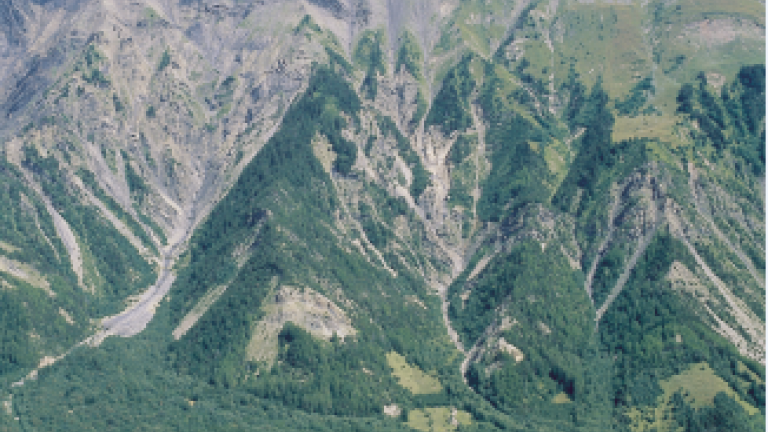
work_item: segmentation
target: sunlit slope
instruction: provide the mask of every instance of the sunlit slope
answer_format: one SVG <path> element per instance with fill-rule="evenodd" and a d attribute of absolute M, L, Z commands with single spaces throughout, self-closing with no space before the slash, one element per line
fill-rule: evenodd
<path fill-rule="evenodd" d="M 0 92 L 4 224 L 0 229 L 0 317 L 8 324 L 1 349 L 0 429 L 122 428 L 274 429 L 465 430 L 699 430 L 720 422 L 733 430 L 760 430 L 764 418 L 765 306 L 764 269 L 765 90 L 763 5 L 757 2 L 389 1 L 186 2 L 54 2 L 22 8 L 23 31 L 1 33 L 0 52 L 14 59 L 0 74 L 15 83 Z M 145 310 L 152 322 L 129 338 L 107 337 L 99 347 L 78 346 L 54 365 L 29 373 L 100 329 L 99 319 L 129 307 L 157 279 L 174 284 Z M 40 377 L 11 387 L 23 375 Z"/>

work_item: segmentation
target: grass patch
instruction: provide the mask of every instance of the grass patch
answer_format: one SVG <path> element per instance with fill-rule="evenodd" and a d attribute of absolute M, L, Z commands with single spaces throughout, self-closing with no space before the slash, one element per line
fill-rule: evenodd
<path fill-rule="evenodd" d="M 675 127 L 677 118 L 672 116 L 642 115 L 634 117 L 616 117 L 613 132 L 613 142 L 619 142 L 631 138 L 656 138 L 663 142 L 672 143 L 678 143 L 680 140 L 675 133 Z"/>
<path fill-rule="evenodd" d="M 144 12 L 144 18 L 151 24 L 155 22 L 157 20 L 161 18 L 161 17 L 153 8 L 149 7 L 145 7 Z"/>
<path fill-rule="evenodd" d="M 523 49 L 525 53 L 525 57 L 530 63 L 525 71 L 537 79 L 545 83 L 549 80 L 550 67 L 552 60 L 553 53 L 549 49 L 545 42 L 538 40 L 527 40 L 523 45 Z"/>
<path fill-rule="evenodd" d="M 650 72 L 652 60 L 648 55 L 643 40 L 644 34 L 639 17 L 645 14 L 640 5 L 606 5 L 596 4 L 572 6 L 564 15 L 565 34 L 564 41 L 560 49 L 564 59 L 576 59 L 575 68 L 589 88 L 593 85 L 598 76 L 602 76 L 604 89 L 612 98 L 621 97 L 627 94 L 634 85 L 632 76 L 646 76 Z M 564 65 L 560 65 L 561 70 L 568 70 Z"/>
<path fill-rule="evenodd" d="M 765 63 L 765 38 L 746 34 L 735 37 L 730 33 L 731 29 L 718 27 L 716 20 L 733 18 L 737 28 L 755 22 L 760 26 L 764 26 L 764 5 L 754 0 L 735 0 L 727 3 L 715 0 L 682 0 L 673 4 L 654 7 L 653 18 L 657 26 L 664 29 L 660 34 L 658 42 L 661 48 L 656 51 L 658 64 L 667 76 L 679 83 L 691 82 L 700 71 L 716 72 L 729 77 L 738 72 L 742 65 L 753 63 Z M 704 24 L 701 28 L 696 23 Z"/>
<path fill-rule="evenodd" d="M 414 429 L 425 432 L 439 432 L 456 430 L 457 426 L 452 424 L 452 416 L 450 407 L 430 407 L 428 408 L 412 410 L 408 413 L 408 418 L 407 425 Z M 467 425 L 471 424 L 471 414 L 465 411 L 457 410 L 455 416 L 457 425 Z"/>
<path fill-rule="evenodd" d="M 627 415 L 631 420 L 631 429 L 635 432 L 641 432 L 655 430 L 659 431 L 674 430 L 676 424 L 669 414 L 673 406 L 670 402 L 672 395 L 679 391 L 683 394 L 686 401 L 693 408 L 714 407 L 714 399 L 717 394 L 722 391 L 739 403 L 750 416 L 759 413 L 759 409 L 742 400 L 734 390 L 723 379 L 716 375 L 714 371 L 706 362 L 691 364 L 688 370 L 660 382 L 664 394 L 658 398 L 656 407 L 633 408 Z"/>
<path fill-rule="evenodd" d="M 725 2 L 718 0 L 682 0 L 675 3 L 673 7 L 666 7 L 661 15 L 664 24 L 670 24 L 687 23 L 709 18 L 717 18 L 734 16 L 742 18 L 746 18 L 753 19 L 760 24 L 765 25 L 765 6 L 758 1 L 750 0 L 736 0 Z"/>
<path fill-rule="evenodd" d="M 1 241 L 0 242 L 0 249 L 2 249 L 6 252 L 9 253 L 13 253 L 20 249 L 8 243 Z"/>
<path fill-rule="evenodd" d="M 664 392 L 664 397 L 668 399 L 673 394 L 678 391 L 682 391 L 688 394 L 689 402 L 693 408 L 699 408 L 707 406 L 713 406 L 715 395 L 720 392 L 724 392 L 734 399 L 751 415 L 756 414 L 759 410 L 751 405 L 743 401 L 729 385 L 721 378 L 716 375 L 711 367 L 706 363 L 698 363 L 693 365 L 686 371 L 661 382 L 660 384 Z"/>
<path fill-rule="evenodd" d="M 558 404 L 562 404 L 571 403 L 572 401 L 569 396 L 565 393 L 561 392 L 557 394 L 552 398 L 552 403 Z"/>
<path fill-rule="evenodd" d="M 413 394 L 432 394 L 442 392 L 442 386 L 437 378 L 427 374 L 417 367 L 409 364 L 403 356 L 391 350 L 386 356 L 387 363 L 393 370 L 393 375 L 397 378 L 399 385 L 407 389 Z"/>
<path fill-rule="evenodd" d="M 567 175 L 569 166 L 572 160 L 569 150 L 565 143 L 559 140 L 553 140 L 550 144 L 545 147 L 542 154 L 547 164 L 550 173 L 554 176 L 553 181 L 555 185 L 555 189 L 559 188 L 560 183 L 564 180 Z"/>

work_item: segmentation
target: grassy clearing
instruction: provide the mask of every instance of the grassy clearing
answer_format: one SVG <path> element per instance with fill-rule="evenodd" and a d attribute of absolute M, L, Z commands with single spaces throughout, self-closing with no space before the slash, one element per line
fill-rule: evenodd
<path fill-rule="evenodd" d="M 722 378 L 718 377 L 707 363 L 699 363 L 693 365 L 686 371 L 660 383 L 667 401 L 671 395 L 678 391 L 682 391 L 687 397 L 692 406 L 696 408 L 707 406 L 713 406 L 714 398 L 716 394 L 722 391 L 734 399 L 751 415 L 758 413 L 758 409 L 740 399 L 736 393 Z"/>
<path fill-rule="evenodd" d="M 144 15 L 145 19 L 146 19 L 152 23 L 157 19 L 161 18 L 160 16 L 153 8 L 149 7 L 145 7 L 144 11 Z"/>
<path fill-rule="evenodd" d="M 659 27 L 659 42 L 663 49 L 659 50 L 659 65 L 661 70 L 680 83 L 692 81 L 700 71 L 711 71 L 723 74 L 730 79 L 743 64 L 763 63 L 765 56 L 764 32 L 747 31 L 753 23 L 763 27 L 765 6 L 756 0 L 735 0 L 731 2 L 724 2 L 716 0 L 682 0 L 656 11 L 656 22 Z"/>
<path fill-rule="evenodd" d="M 442 390 L 442 386 L 437 378 L 427 374 L 417 367 L 408 364 L 404 357 L 398 353 L 392 351 L 386 354 L 387 363 L 393 370 L 393 375 L 397 378 L 399 385 L 407 389 L 413 394 L 427 394 L 438 393 Z"/>
<path fill-rule="evenodd" d="M 0 242 L 0 249 L 2 249 L 9 253 L 13 253 L 15 252 L 20 249 L 8 243 L 1 241 Z"/>
<path fill-rule="evenodd" d="M 407 425 L 414 429 L 425 432 L 440 432 L 457 430 L 457 426 L 451 424 L 452 416 L 450 407 L 431 407 L 429 408 L 411 410 L 408 414 L 408 420 Z M 467 425 L 471 424 L 471 416 L 468 412 L 457 410 L 455 416 L 456 422 L 460 425 Z"/>
<path fill-rule="evenodd" d="M 729 32 L 734 29 L 710 30 L 707 24 L 687 30 L 683 30 L 673 33 L 663 34 L 660 39 L 664 48 L 659 58 L 659 66 L 669 77 L 679 83 L 693 81 L 700 71 L 723 73 L 728 80 L 745 64 L 763 63 L 765 56 L 764 39 L 745 36 L 731 36 Z"/>
<path fill-rule="evenodd" d="M 764 32 L 756 30 L 755 25 L 764 26 L 764 5 L 756 0 L 735 0 L 731 3 L 714 0 L 681 0 L 657 9 L 650 5 L 642 6 L 640 2 L 619 5 L 599 2 L 589 4 L 577 3 L 564 6 L 558 13 L 563 33 L 552 37 L 556 45 L 554 67 L 556 87 L 567 81 L 570 64 L 574 61 L 576 70 L 586 87 L 591 87 L 599 75 L 603 80 L 603 87 L 612 98 L 620 98 L 627 94 L 639 78 L 650 76 L 654 79 L 655 92 L 647 101 L 663 112 L 664 117 L 673 117 L 677 106 L 675 99 L 682 83 L 693 82 L 700 71 L 720 73 L 730 80 L 743 64 L 764 63 L 765 53 Z M 636 136 L 655 137 L 670 142 L 674 131 L 669 119 L 656 121 L 646 118 L 619 120 L 616 128 L 620 139 Z M 526 42 L 526 58 L 540 68 L 545 67 L 535 49 Z M 529 67 L 533 73 L 537 67 Z"/>
<path fill-rule="evenodd" d="M 537 79 L 545 83 L 549 81 L 549 74 L 551 71 L 551 67 L 553 54 L 543 40 L 527 40 L 523 45 L 523 49 L 525 53 L 525 58 L 530 62 L 530 66 L 526 68 L 526 72 L 529 73 Z"/>
<path fill-rule="evenodd" d="M 675 129 L 677 118 L 671 116 L 643 115 L 639 115 L 635 117 L 616 117 L 615 125 L 613 129 L 613 141 L 616 142 L 635 137 L 658 138 L 660 141 L 668 143 L 676 143 L 681 140 L 675 134 Z"/>
<path fill-rule="evenodd" d="M 558 404 L 562 404 L 571 403 L 572 401 L 566 393 L 562 392 L 555 395 L 552 400 L 552 403 Z"/>
<path fill-rule="evenodd" d="M 576 70 L 589 88 L 593 85 L 598 76 L 603 76 L 603 86 L 612 99 L 627 94 L 634 84 L 633 79 L 648 75 L 651 70 L 652 59 L 644 41 L 646 37 L 639 18 L 646 14 L 640 5 L 608 5 L 596 3 L 588 5 L 579 4 L 564 13 L 565 32 L 562 44 L 559 49 L 562 54 L 561 59 L 576 59 Z M 567 70 L 567 66 L 560 64 L 558 68 Z M 563 77 L 562 73 L 556 75 Z"/>
<path fill-rule="evenodd" d="M 722 378 L 718 377 L 707 363 L 703 362 L 691 365 L 689 369 L 680 374 L 673 376 L 666 380 L 660 382 L 664 394 L 657 399 L 657 405 L 653 407 L 633 408 L 628 414 L 631 420 L 631 427 L 634 432 L 642 432 L 654 430 L 661 431 L 673 430 L 675 424 L 672 418 L 670 400 L 673 394 L 680 391 L 688 403 L 695 408 L 710 407 L 714 405 L 714 399 L 717 393 L 724 392 L 737 401 L 750 416 L 760 412 L 757 408 L 743 401 L 729 385 Z"/>
<path fill-rule="evenodd" d="M 680 0 L 670 7 L 666 7 L 663 16 L 667 22 L 674 23 L 683 23 L 695 21 L 708 18 L 718 18 L 730 16 L 744 17 L 753 19 L 764 26 L 765 20 L 765 6 L 760 1 L 754 0 L 735 0 L 724 2 L 721 0 Z"/>
<path fill-rule="evenodd" d="M 545 147 L 543 151 L 543 156 L 546 162 L 550 172 L 553 176 L 554 189 L 556 190 L 567 175 L 570 161 L 572 162 L 569 150 L 565 143 L 559 140 L 553 140 L 550 144 Z"/>

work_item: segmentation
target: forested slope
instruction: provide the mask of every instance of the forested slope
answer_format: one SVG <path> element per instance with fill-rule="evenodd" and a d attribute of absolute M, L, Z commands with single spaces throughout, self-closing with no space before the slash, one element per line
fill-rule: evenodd
<path fill-rule="evenodd" d="M 0 54 L 13 59 L 0 73 L 17 90 L 0 90 L 0 205 L 0 430 L 412 430 L 641 431 L 762 430 L 765 417 L 765 117 L 764 6 L 752 0 L 736 0 L 726 8 L 717 2 L 429 1 L 145 2 L 14 2 L 0 11 L 13 30 L 0 33 Z M 130 338 L 112 337 L 104 318 L 118 314 L 137 328 Z M 169 292 L 143 304 L 142 296 L 173 280 Z"/>

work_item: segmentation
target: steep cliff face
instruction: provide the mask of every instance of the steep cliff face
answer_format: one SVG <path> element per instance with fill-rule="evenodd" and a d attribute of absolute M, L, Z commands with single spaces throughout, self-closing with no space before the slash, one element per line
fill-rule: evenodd
<path fill-rule="evenodd" d="M 764 74 L 764 60 L 764 20 L 760 3 L 740 0 L 727 10 L 717 3 L 659 2 L 329 0 L 293 1 L 207 0 L 13 0 L 0 4 L 0 95 L 1 178 L 0 275 L 3 321 L 14 328 L 0 346 L 0 376 L 10 383 L 62 357 L 106 341 L 146 331 L 163 368 L 218 389 L 229 388 L 309 413 L 354 416 L 399 412 L 410 427 L 429 431 L 442 415 L 463 407 L 480 427 L 602 430 L 631 421 L 634 430 L 670 425 L 661 415 L 677 389 L 667 390 L 688 368 L 706 361 L 741 405 L 765 411 L 759 395 L 765 361 Z M 414 365 L 413 386 L 393 377 L 392 350 Z M 436 393 L 418 394 L 419 372 L 438 382 Z M 715 405 L 715 399 L 682 401 L 697 407 Z M 41 379 L 33 390 L 45 398 L 47 386 Z M 637 410 L 653 410 L 641 421 Z"/>

